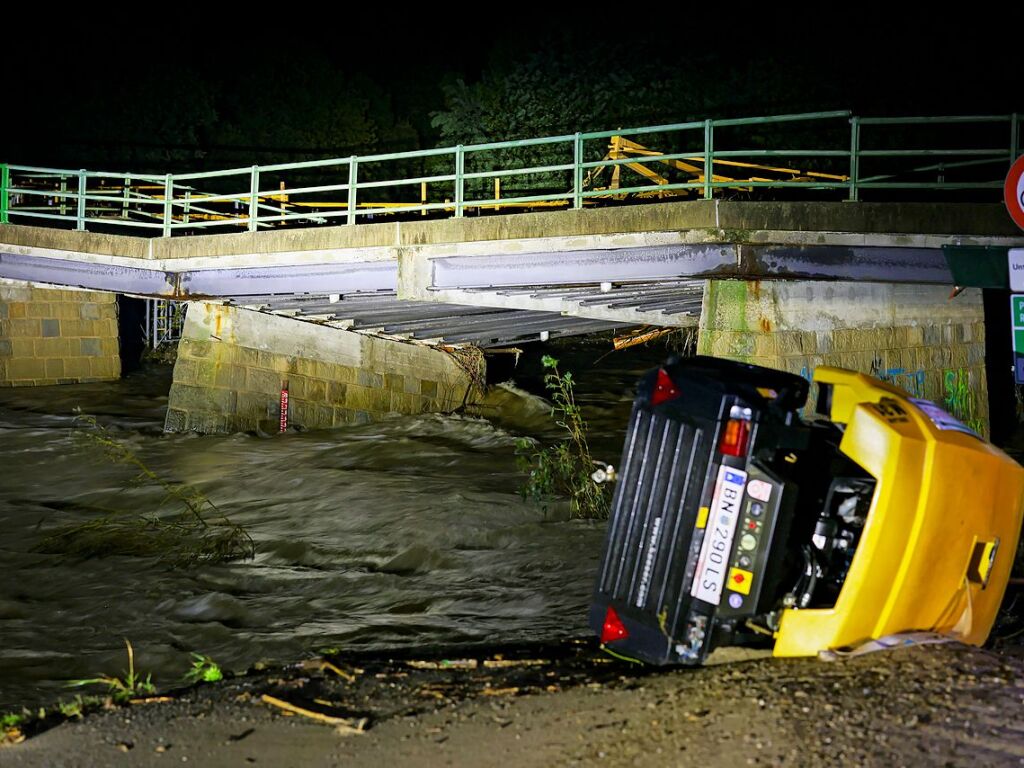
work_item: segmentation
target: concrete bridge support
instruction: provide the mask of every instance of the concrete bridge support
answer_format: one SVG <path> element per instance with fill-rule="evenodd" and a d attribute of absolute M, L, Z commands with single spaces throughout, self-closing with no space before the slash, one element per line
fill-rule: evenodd
<path fill-rule="evenodd" d="M 989 410 L 985 365 L 985 331 L 981 290 L 969 289 L 951 300 L 947 286 L 845 282 L 708 280 L 698 334 L 698 352 L 787 370 L 810 378 L 817 365 L 834 365 L 869 373 L 901 387 L 913 395 L 932 400 L 982 434 L 988 434 Z"/>
<path fill-rule="evenodd" d="M 66 289 L 61 290 L 0 283 L 0 386 L 33 386 L 116 380 L 121 374 L 116 296 L 112 293 Z"/>
<path fill-rule="evenodd" d="M 279 431 L 281 389 L 289 390 L 289 424 L 309 429 L 366 423 L 388 415 L 448 411 L 475 400 L 479 394 L 476 383 L 483 380 L 483 358 L 471 351 L 464 353 L 367 335 L 245 309 L 193 302 L 188 309 L 171 388 L 165 430 L 171 432 L 229 433 L 239 431 Z"/>

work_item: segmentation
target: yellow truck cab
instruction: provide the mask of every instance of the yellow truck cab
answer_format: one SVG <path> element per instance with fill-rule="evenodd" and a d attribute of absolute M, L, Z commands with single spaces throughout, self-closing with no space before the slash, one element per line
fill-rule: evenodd
<path fill-rule="evenodd" d="M 985 643 L 999 609 L 1017 548 L 1024 508 L 1024 468 L 937 406 L 864 374 L 825 366 L 816 370 L 817 416 L 803 418 L 809 382 L 791 374 L 715 358 L 697 357 L 670 361 L 642 378 L 630 421 L 590 615 L 591 625 L 609 651 L 656 664 L 700 664 L 715 647 L 732 644 L 770 644 L 776 656 L 808 656 L 855 646 L 891 635 L 921 630 L 942 633 L 972 644 Z"/>
<path fill-rule="evenodd" d="M 814 380 L 829 391 L 828 419 L 845 427 L 838 449 L 875 479 L 874 493 L 857 549 L 833 608 L 782 611 L 774 651 L 777 656 L 804 656 L 910 630 L 928 630 L 952 634 L 966 643 L 984 644 L 996 618 L 1015 556 L 1021 527 L 1024 472 L 1018 463 L 929 402 L 910 398 L 902 390 L 863 374 L 827 367 L 816 370 Z"/>

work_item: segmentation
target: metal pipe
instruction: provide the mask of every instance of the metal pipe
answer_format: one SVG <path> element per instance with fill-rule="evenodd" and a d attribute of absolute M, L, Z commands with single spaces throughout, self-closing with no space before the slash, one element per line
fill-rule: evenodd
<path fill-rule="evenodd" d="M 130 192 L 131 179 L 125 175 L 123 182 L 122 199 L 122 218 L 127 220 L 129 218 Z"/>
<path fill-rule="evenodd" d="M 582 190 L 583 184 L 583 141 L 580 131 L 574 135 L 573 190 L 573 208 L 579 211 L 583 206 Z"/>
<path fill-rule="evenodd" d="M 172 228 L 172 204 L 174 191 L 172 174 L 168 173 L 165 178 L 164 183 L 164 197 L 163 220 L 163 236 L 168 238 L 171 234 Z"/>
<path fill-rule="evenodd" d="M 854 202 L 858 200 L 858 185 L 859 163 L 860 139 L 860 118 L 856 117 L 852 117 L 850 121 L 851 129 L 850 149 L 849 200 Z"/>
<path fill-rule="evenodd" d="M 967 123 L 992 122 L 1002 122 L 1010 119 L 1010 115 L 994 115 L 966 116 L 958 115 L 956 116 L 914 117 L 893 117 L 859 118 L 862 125 L 908 125 L 938 123 L 960 124 Z"/>
<path fill-rule="evenodd" d="M 464 192 L 464 168 L 465 154 L 463 145 L 456 146 L 455 165 L 455 218 L 462 218 L 464 214 L 463 206 Z"/>
<path fill-rule="evenodd" d="M 835 110 L 833 111 L 802 113 L 793 113 L 781 115 L 747 118 L 722 119 L 712 121 L 716 127 L 757 125 L 814 120 L 840 118 L 849 118 L 852 113 L 848 110 Z"/>
<path fill-rule="evenodd" d="M 83 169 L 79 171 L 78 180 L 77 208 L 76 221 L 76 225 L 75 229 L 80 231 L 85 230 L 85 208 L 86 202 L 85 198 L 86 186 L 86 171 Z"/>
<path fill-rule="evenodd" d="M 713 122 L 710 120 L 706 120 L 704 126 L 704 180 L 703 195 L 705 200 L 711 200 L 713 193 L 712 181 L 713 179 Z"/>
<path fill-rule="evenodd" d="M 1014 112 L 1011 116 L 1010 131 L 1010 161 L 1011 165 L 1015 162 L 1018 155 L 1019 133 L 1019 114 Z"/>
<path fill-rule="evenodd" d="M 249 208 L 247 228 L 251 232 L 256 231 L 258 225 L 259 187 L 259 167 L 255 165 L 251 167 L 250 184 L 250 189 Z"/>
<path fill-rule="evenodd" d="M 556 172 L 570 170 L 574 170 L 574 164 L 570 163 L 564 164 L 500 170 L 492 170 L 475 172 L 463 173 L 463 179 L 469 179 L 499 177 L 551 172 Z"/>
<path fill-rule="evenodd" d="M 356 225 L 356 214 L 358 183 L 358 158 L 354 155 L 349 158 L 349 177 L 347 193 L 347 225 Z"/>
<path fill-rule="evenodd" d="M 9 195 L 8 190 L 10 186 L 10 170 L 8 164 L 0 164 L 0 224 L 5 224 L 9 223 L 8 211 L 9 207 Z"/>

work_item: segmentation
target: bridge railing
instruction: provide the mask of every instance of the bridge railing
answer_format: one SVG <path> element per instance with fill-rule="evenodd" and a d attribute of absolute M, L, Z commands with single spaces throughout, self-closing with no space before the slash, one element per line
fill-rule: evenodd
<path fill-rule="evenodd" d="M 842 110 L 749 118 L 700 121 L 431 149 L 181 174 L 141 174 L 60 169 L 8 164 L 0 165 L 0 224 L 12 221 L 74 227 L 128 228 L 165 236 L 198 231 L 247 230 L 357 222 L 388 215 L 452 216 L 537 208 L 573 208 L 650 198 L 730 196 L 763 199 L 765 195 L 853 200 L 924 194 L 1000 189 L 1007 168 L 1022 150 L 1018 115 L 887 118 L 863 118 Z"/>

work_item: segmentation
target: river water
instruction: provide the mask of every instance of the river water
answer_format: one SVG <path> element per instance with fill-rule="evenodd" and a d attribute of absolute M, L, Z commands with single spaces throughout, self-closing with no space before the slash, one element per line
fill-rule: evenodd
<path fill-rule="evenodd" d="M 0 390 L 0 712 L 72 696 L 66 681 L 125 670 L 124 637 L 134 643 L 138 666 L 164 688 L 174 685 L 188 669 L 190 651 L 209 655 L 228 670 L 243 670 L 259 660 L 288 663 L 323 648 L 362 649 L 554 639 L 586 633 L 586 612 L 605 524 L 566 520 L 557 508 L 544 511 L 520 498 L 514 446 L 517 435 L 554 438 L 545 402 L 518 389 L 507 389 L 502 415 L 495 420 L 431 414 L 332 431 L 298 433 L 272 437 L 165 435 L 162 430 L 170 368 L 148 369 L 111 384 Z M 148 559 L 120 556 L 81 560 L 31 551 L 54 525 L 81 521 L 103 509 L 153 511 L 162 501 L 160 489 L 132 484 L 132 470 L 106 461 L 72 435 L 75 407 L 93 415 L 161 476 L 196 485 L 234 522 L 244 525 L 258 544 L 252 561 L 174 569 Z M 565 351 L 591 428 L 595 456 L 617 463 L 636 378 L 664 353 L 660 350 L 621 353 L 593 362 L 608 349 L 582 344 Z M 528 358 L 517 373 L 519 384 L 541 392 L 537 360 Z"/>

